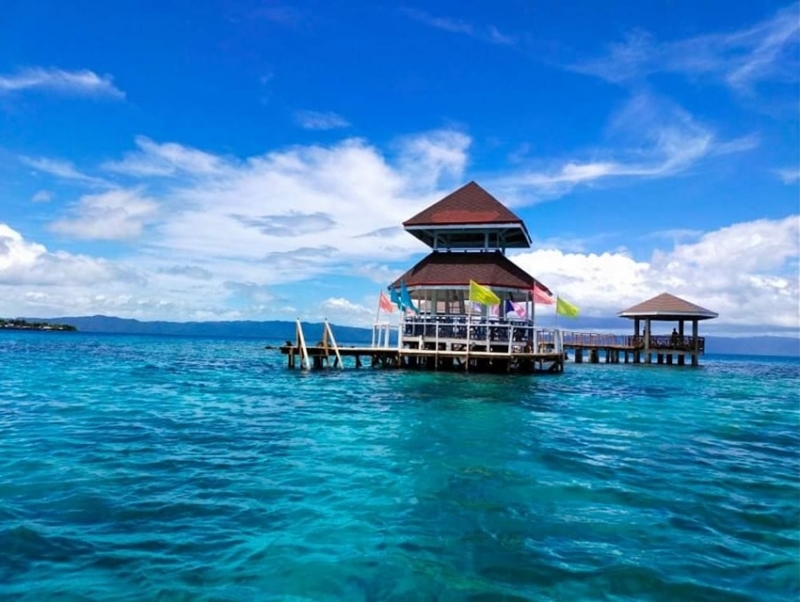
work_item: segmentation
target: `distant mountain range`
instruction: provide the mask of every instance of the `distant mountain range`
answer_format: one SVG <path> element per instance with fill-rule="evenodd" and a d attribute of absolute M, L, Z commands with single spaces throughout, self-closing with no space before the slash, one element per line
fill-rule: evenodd
<path fill-rule="evenodd" d="M 87 317 L 63 317 L 47 318 L 48 322 L 72 325 L 82 332 L 95 333 L 248 338 L 272 341 L 295 340 L 295 323 L 291 321 L 237 321 L 191 322 L 143 321 L 98 315 Z M 726 337 L 706 336 L 706 353 L 753 355 L 800 356 L 800 339 L 790 337 L 760 336 Z M 332 325 L 333 333 L 340 344 L 365 344 L 371 341 L 371 329 Z M 595 318 L 596 324 L 569 323 L 560 325 L 568 329 L 583 330 L 608 329 L 613 322 L 615 332 L 630 334 L 629 323 Z M 302 323 L 307 342 L 312 343 L 322 339 L 323 323 Z"/>

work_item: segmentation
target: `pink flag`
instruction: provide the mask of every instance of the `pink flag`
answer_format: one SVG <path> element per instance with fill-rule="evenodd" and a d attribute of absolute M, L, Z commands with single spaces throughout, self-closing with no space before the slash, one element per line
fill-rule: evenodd
<path fill-rule="evenodd" d="M 379 301 L 379 308 L 388 313 L 393 313 L 395 309 L 394 305 L 386 295 L 381 290 Z"/>
<path fill-rule="evenodd" d="M 534 285 L 532 289 L 534 303 L 545 304 L 549 305 L 554 303 L 554 300 L 552 294 L 541 287 L 538 283 L 534 282 Z"/>
<path fill-rule="evenodd" d="M 516 302 L 512 305 L 514 306 L 514 310 L 519 317 L 521 318 L 525 318 L 527 313 L 526 309 L 526 305 L 523 303 L 516 303 Z"/>

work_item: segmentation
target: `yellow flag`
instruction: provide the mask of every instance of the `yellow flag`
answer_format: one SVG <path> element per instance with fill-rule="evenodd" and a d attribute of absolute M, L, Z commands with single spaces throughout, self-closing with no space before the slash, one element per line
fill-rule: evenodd
<path fill-rule="evenodd" d="M 579 308 L 573 305 L 565 300 L 559 296 L 556 303 L 556 313 L 559 315 L 575 318 L 577 318 L 579 314 Z"/>
<path fill-rule="evenodd" d="M 500 299 L 490 288 L 482 286 L 471 280 L 470 279 L 469 300 L 473 302 L 488 306 L 500 304 Z"/>

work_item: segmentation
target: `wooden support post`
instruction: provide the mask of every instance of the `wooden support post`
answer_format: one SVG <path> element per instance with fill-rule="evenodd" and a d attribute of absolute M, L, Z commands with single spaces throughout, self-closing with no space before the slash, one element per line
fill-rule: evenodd
<path fill-rule="evenodd" d="M 597 348 L 592 348 L 590 351 L 590 363 L 595 364 L 599 363 L 599 352 Z"/>
<path fill-rule="evenodd" d="M 663 364 L 664 362 L 664 354 L 660 353 L 658 353 L 657 356 L 657 363 L 659 364 Z"/>
<path fill-rule="evenodd" d="M 679 366 L 684 366 L 685 364 L 685 355 L 684 353 L 680 353 L 677 357 L 677 362 Z"/>
<path fill-rule="evenodd" d="M 673 363 L 673 355 L 672 353 L 668 353 L 666 357 L 667 361 L 667 365 L 672 365 Z"/>
<path fill-rule="evenodd" d="M 581 348 L 576 348 L 574 351 L 574 359 L 575 363 L 583 363 L 583 349 Z"/>
<path fill-rule="evenodd" d="M 645 364 L 651 364 L 652 362 L 652 356 L 650 352 L 646 352 L 648 353 L 645 353 Z"/>

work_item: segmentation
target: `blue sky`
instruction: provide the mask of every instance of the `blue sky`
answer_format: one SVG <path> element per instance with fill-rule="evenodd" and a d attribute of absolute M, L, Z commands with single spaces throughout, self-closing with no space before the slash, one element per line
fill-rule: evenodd
<path fill-rule="evenodd" d="M 582 7 L 543 2 L 438 3 L 220 2 L 11 2 L 0 8 L 0 316 L 108 315 L 173 320 L 323 318 L 361 326 L 373 321 L 378 291 L 426 252 L 398 224 L 470 179 L 479 183 L 523 217 L 534 239 L 533 248 L 513 259 L 591 316 L 605 316 L 666 290 L 719 312 L 717 332 L 798 333 L 798 44 L 798 4 L 666 1 L 589 3 Z"/>

